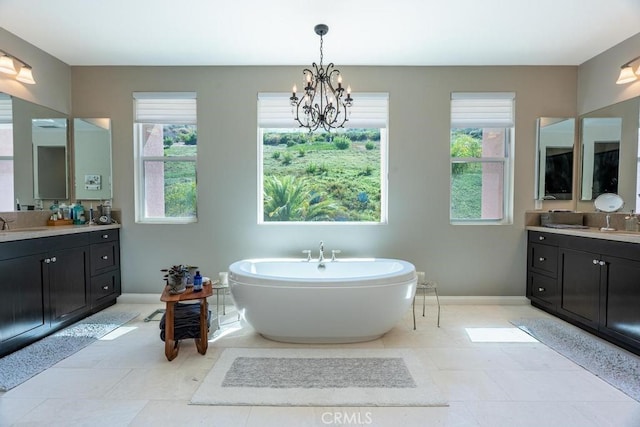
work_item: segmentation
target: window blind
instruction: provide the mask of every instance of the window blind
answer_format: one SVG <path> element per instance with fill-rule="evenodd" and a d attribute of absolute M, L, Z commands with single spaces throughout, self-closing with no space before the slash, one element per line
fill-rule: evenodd
<path fill-rule="evenodd" d="M 502 128 L 514 126 L 514 107 L 515 93 L 509 92 L 498 92 L 494 93 L 451 93 L 451 128 Z"/>
<path fill-rule="evenodd" d="M 4 124 L 8 124 L 12 123 L 12 100 L 10 96 L 4 94 L 0 94 L 0 123 Z"/>
<path fill-rule="evenodd" d="M 348 120 L 345 124 L 344 128 L 386 128 L 388 120 L 388 101 L 389 97 L 387 93 L 351 93 L 354 101 L 349 113 Z M 258 93 L 258 126 L 262 128 L 299 128 L 299 123 L 295 120 L 289 98 L 292 95 L 288 93 Z"/>
<path fill-rule="evenodd" d="M 197 124 L 196 92 L 133 92 L 134 104 L 134 119 L 136 123 L 167 124 Z"/>

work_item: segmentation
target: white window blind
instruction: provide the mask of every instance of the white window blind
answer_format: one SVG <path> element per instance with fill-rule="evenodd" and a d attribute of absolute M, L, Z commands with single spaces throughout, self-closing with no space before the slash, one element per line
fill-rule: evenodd
<path fill-rule="evenodd" d="M 505 128 L 514 126 L 514 105 L 515 93 L 509 92 L 506 93 L 500 92 L 494 93 L 451 93 L 451 128 Z"/>
<path fill-rule="evenodd" d="M 389 97 L 387 93 L 353 93 L 352 96 L 354 100 L 348 120 L 345 124 L 344 128 L 386 128 L 388 120 L 388 101 Z M 294 118 L 289 98 L 291 93 L 258 93 L 258 126 L 261 128 L 298 128 L 299 124 Z"/>
<path fill-rule="evenodd" d="M 165 124 L 197 124 L 196 92 L 133 92 L 135 107 L 134 119 L 136 123 Z"/>
<path fill-rule="evenodd" d="M 8 123 L 12 123 L 12 100 L 10 96 L 4 94 L 0 94 L 0 123 L 6 124 Z"/>

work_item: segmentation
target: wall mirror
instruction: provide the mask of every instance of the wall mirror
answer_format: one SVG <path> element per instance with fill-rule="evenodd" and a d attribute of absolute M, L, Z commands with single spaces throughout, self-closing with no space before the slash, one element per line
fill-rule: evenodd
<path fill-rule="evenodd" d="M 620 123 L 619 149 L 618 156 L 617 191 L 613 191 L 620 195 L 625 202 L 625 210 L 636 210 L 640 203 L 638 194 L 640 193 L 640 172 L 638 166 L 638 153 L 640 118 L 640 97 L 636 97 L 586 114 L 581 116 L 581 120 L 594 118 L 607 119 L 618 119 L 609 123 L 610 127 Z M 595 153 L 597 147 L 591 147 L 588 141 L 587 146 L 581 145 L 586 155 L 582 156 L 583 166 L 581 182 L 581 196 L 577 208 L 586 211 L 593 210 L 593 200 L 598 196 L 592 190 L 594 178 L 592 165 L 595 160 L 591 156 L 591 149 Z M 609 136 L 600 140 L 605 144 L 598 148 L 603 154 L 598 155 L 603 158 L 615 156 L 615 145 L 607 145 L 606 142 L 615 142 L 616 138 Z M 616 135 L 617 130 L 611 130 L 611 134 Z"/>
<path fill-rule="evenodd" d="M 33 166 L 34 199 L 63 200 L 68 199 L 68 169 L 67 154 L 68 124 L 66 118 L 34 118 L 32 122 Z"/>
<path fill-rule="evenodd" d="M 560 118 L 542 117 L 537 119 L 537 136 L 536 199 L 541 200 L 571 200 L 573 196 L 573 170 L 575 135 L 575 118 Z"/>
<path fill-rule="evenodd" d="M 582 165 L 581 200 L 593 200 L 603 193 L 618 193 L 620 149 L 622 132 L 622 117 L 595 117 L 593 118 L 583 118 L 581 132 Z"/>
<path fill-rule="evenodd" d="M 112 198 L 111 121 L 107 118 L 75 118 L 73 124 L 74 167 L 75 199 L 80 200 L 103 200 Z"/>
<path fill-rule="evenodd" d="M 0 185 L 2 189 L 0 197 L 0 211 L 15 211 L 18 199 L 22 205 L 35 206 L 35 183 L 38 175 L 34 167 L 34 160 L 38 150 L 34 150 L 33 129 L 33 119 L 68 119 L 65 114 L 15 97 L 0 93 L 0 155 Z M 68 190 L 68 175 L 65 179 L 65 186 Z M 68 152 L 67 138 L 65 140 L 65 151 Z M 68 136 L 65 129 L 64 136 Z"/>

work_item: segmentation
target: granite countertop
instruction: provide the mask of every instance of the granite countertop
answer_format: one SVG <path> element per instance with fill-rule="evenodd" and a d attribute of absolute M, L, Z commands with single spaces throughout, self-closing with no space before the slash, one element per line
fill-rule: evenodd
<path fill-rule="evenodd" d="M 634 243 L 640 243 L 640 232 L 635 232 L 622 230 L 608 231 L 602 231 L 598 228 L 578 229 L 559 229 L 540 226 L 527 226 L 526 230 L 542 232 L 576 236 L 580 237 L 593 238 L 616 241 Z"/>
<path fill-rule="evenodd" d="M 109 225 L 85 225 L 51 226 L 45 226 L 18 228 L 9 230 L 0 230 L 0 243 L 5 242 L 29 239 L 64 235 L 71 234 L 97 231 L 111 229 L 117 229 L 121 228 L 121 224 L 111 224 Z"/>

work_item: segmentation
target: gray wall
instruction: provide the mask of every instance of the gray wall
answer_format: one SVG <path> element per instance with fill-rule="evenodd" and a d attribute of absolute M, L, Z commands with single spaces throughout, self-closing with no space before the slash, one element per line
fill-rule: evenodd
<path fill-rule="evenodd" d="M 18 57 L 32 66 L 32 70 L 36 85 L 23 84 L 12 77 L 0 72 L 0 91 L 20 98 L 58 111 L 67 114 L 71 112 L 71 70 L 68 65 L 14 35 L 0 27 L 0 49 Z"/>
<path fill-rule="evenodd" d="M 640 33 L 635 35 L 582 64 L 579 69 L 578 78 L 578 96 L 577 113 L 581 115 L 640 95 L 640 79 L 628 84 L 620 85 L 615 84 L 618 77 L 621 65 L 640 55 Z M 640 65 L 640 61 L 635 61 L 634 69 Z"/>
<path fill-rule="evenodd" d="M 390 96 L 389 143 L 389 223 L 385 225 L 305 225 L 279 224 L 257 225 L 257 185 L 256 96 L 258 92 L 287 91 L 299 77 L 302 67 L 72 67 L 73 115 L 77 117 L 112 117 L 113 128 L 114 207 L 122 210 L 122 292 L 158 293 L 162 286 L 160 268 L 180 262 L 199 265 L 205 275 L 215 276 L 232 262 L 241 258 L 273 256 L 302 256 L 301 249 L 312 249 L 316 257 L 318 241 L 324 240 L 326 250 L 341 249 L 344 257 L 357 256 L 395 257 L 411 261 L 430 278 L 438 280 L 443 295 L 525 295 L 525 256 L 524 211 L 533 209 L 535 137 L 535 123 L 538 116 L 576 116 L 577 67 L 339 67 L 356 92 L 388 92 Z M 449 224 L 449 100 L 451 91 L 516 91 L 516 123 L 514 224 L 507 226 L 453 226 Z M 186 225 L 154 225 L 134 223 L 132 96 L 133 91 L 197 91 L 199 132 L 198 179 L 199 184 L 198 223 Z"/>

